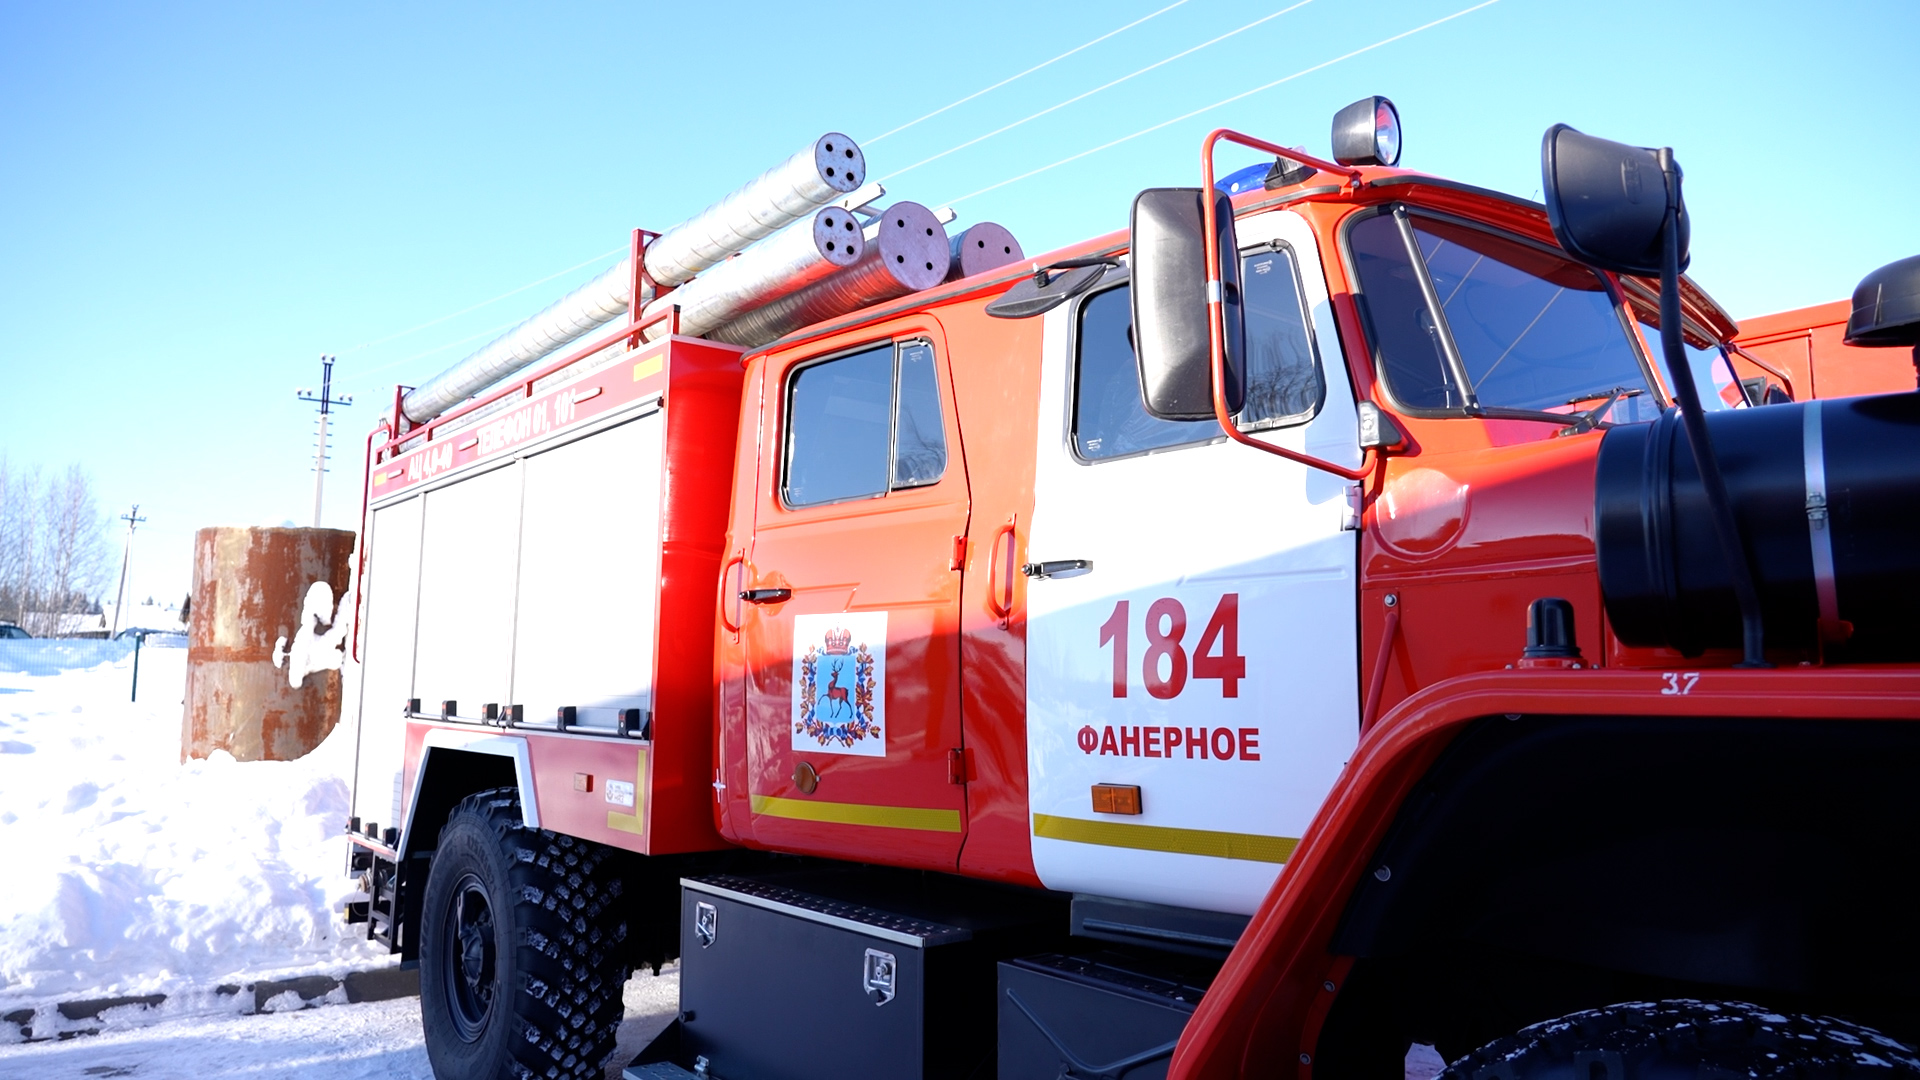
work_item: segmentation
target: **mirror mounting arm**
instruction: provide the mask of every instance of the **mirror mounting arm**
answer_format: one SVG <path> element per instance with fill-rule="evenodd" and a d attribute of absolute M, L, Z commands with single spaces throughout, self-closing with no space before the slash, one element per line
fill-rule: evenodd
<path fill-rule="evenodd" d="M 1221 265 L 1215 199 L 1204 195 L 1201 200 L 1207 273 L 1206 293 L 1212 393 L 1215 418 L 1224 432 L 1231 440 L 1352 481 L 1363 481 L 1373 474 L 1382 457 L 1377 447 L 1366 447 L 1359 468 L 1351 468 L 1259 440 L 1243 433 L 1233 421 L 1226 394 L 1224 310 L 1226 293 L 1217 268 Z M 1212 131 L 1204 141 L 1202 155 L 1203 193 L 1215 191 L 1214 151 L 1217 143 L 1223 139 L 1302 163 L 1325 172 L 1347 175 L 1347 193 L 1357 190 L 1361 183 L 1360 172 L 1224 128 Z"/>
<path fill-rule="evenodd" d="M 1724 478 L 1708 436 L 1695 376 L 1684 352 L 1679 276 L 1679 219 L 1681 177 L 1670 148 L 1660 148 L 1658 158 L 1665 185 L 1667 206 L 1662 232 L 1662 253 L 1660 290 L 1661 340 L 1667 367 L 1672 374 L 1683 423 L 1697 471 L 1701 477 L 1722 555 L 1732 573 L 1734 593 L 1743 618 L 1743 668 L 1767 668 L 1773 666 L 1764 659 L 1764 626 L 1758 594 L 1733 513 Z"/>

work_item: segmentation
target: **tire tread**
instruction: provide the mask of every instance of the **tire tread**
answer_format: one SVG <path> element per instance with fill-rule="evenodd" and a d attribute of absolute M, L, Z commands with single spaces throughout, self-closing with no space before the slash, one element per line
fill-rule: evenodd
<path fill-rule="evenodd" d="M 516 1080 L 576 1080 L 596 1075 L 612 1048 L 623 1011 L 622 990 L 629 974 L 622 945 L 629 931 L 620 903 L 624 882 L 610 864 L 614 853 L 600 845 L 523 824 L 517 789 L 503 788 L 475 793 L 458 804 L 448 821 L 463 814 L 477 816 L 497 839 L 506 858 L 516 944 L 517 986 L 511 987 L 514 1038 L 510 1039 L 507 1075 Z"/>
<path fill-rule="evenodd" d="M 1913 1047 L 1864 1026 L 1837 1018 L 1778 1012 L 1747 1003 L 1680 999 L 1656 1002 L 1628 1002 L 1539 1023 L 1491 1043 L 1448 1065 L 1441 1080 L 1722 1080 L 1830 1080 L 1920 1080 L 1920 1055 Z"/>

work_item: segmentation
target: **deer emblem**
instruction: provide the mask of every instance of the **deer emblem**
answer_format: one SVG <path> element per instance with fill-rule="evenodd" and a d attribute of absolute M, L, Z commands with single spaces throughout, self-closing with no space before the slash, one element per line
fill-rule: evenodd
<path fill-rule="evenodd" d="M 850 715 L 852 708 L 847 689 L 838 685 L 838 681 L 842 668 L 841 663 L 837 661 L 833 664 L 829 682 L 825 692 L 826 701 L 830 703 L 828 715 L 840 715 L 840 710 L 845 709 Z"/>

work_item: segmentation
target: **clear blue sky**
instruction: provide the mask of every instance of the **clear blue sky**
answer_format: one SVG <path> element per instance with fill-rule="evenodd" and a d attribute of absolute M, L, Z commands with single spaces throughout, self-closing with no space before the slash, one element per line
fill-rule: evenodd
<path fill-rule="evenodd" d="M 967 4 L 362 4 L 108 5 L 0 3 L 0 448 L 15 465 L 80 463 L 94 475 L 104 511 L 142 504 L 136 591 L 178 600 L 189 582 L 191 532 L 203 525 L 309 523 L 313 413 L 291 391 L 317 381 L 319 353 L 338 353 L 337 383 L 359 399 L 339 417 L 326 524 L 356 527 L 362 439 L 399 382 L 417 383 L 597 271 L 636 226 L 666 228 L 830 128 L 861 139 L 878 178 L 1290 6 L 1293 0 L 1192 0 L 1000 89 L 880 141 L 872 137 L 1163 7 L 1172 0 L 1077 5 L 991 0 Z M 1842 298 L 1873 267 L 1920 251 L 1920 142 L 1911 47 L 1920 37 L 1920 4 L 1856 0 L 1825 3 L 1502 0 L 1484 8 L 1071 163 L 959 202 L 960 224 L 989 218 L 1011 227 L 1032 254 L 1124 225 L 1130 196 L 1142 186 L 1197 183 L 1197 143 L 1210 127 L 1226 124 L 1325 154 L 1331 112 L 1370 92 L 1394 98 L 1405 120 L 1405 166 L 1535 197 L 1541 132 L 1556 121 L 1615 139 L 1677 148 L 1694 217 L 1694 275 L 1738 317 Z M 889 194 L 935 206 L 1463 10 L 1476 0 L 1317 0 L 897 178 Z M 411 334 L 391 336 L 586 261 L 591 265 Z"/>

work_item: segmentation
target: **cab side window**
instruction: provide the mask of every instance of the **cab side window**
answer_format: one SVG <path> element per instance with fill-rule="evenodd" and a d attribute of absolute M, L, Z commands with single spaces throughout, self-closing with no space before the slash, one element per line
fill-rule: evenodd
<path fill-rule="evenodd" d="M 798 507 L 882 496 L 890 491 L 934 484 L 944 475 L 947 454 L 933 349 L 926 341 L 912 340 L 872 347 L 797 369 L 789 378 L 784 493 L 786 505 Z"/>
<path fill-rule="evenodd" d="M 1130 286 L 1123 285 L 1092 294 L 1082 303 L 1077 316 L 1073 427 L 1074 449 L 1080 460 L 1094 462 L 1211 440 L 1220 434 L 1215 420 L 1169 421 L 1153 418 L 1144 408 L 1131 331 Z M 1311 335 L 1293 251 L 1282 243 L 1243 254 L 1241 280 L 1248 352 L 1246 402 L 1234 421 L 1244 432 L 1304 422 L 1317 412 L 1324 396 L 1324 380 Z"/>
<path fill-rule="evenodd" d="M 1299 283 L 1297 259 L 1291 247 L 1277 242 L 1265 250 L 1257 250 L 1242 257 L 1241 280 L 1246 337 L 1249 350 L 1247 400 L 1237 422 L 1244 431 L 1296 422 L 1316 414 L 1324 396 L 1324 377 L 1315 354 L 1304 296 Z"/>

